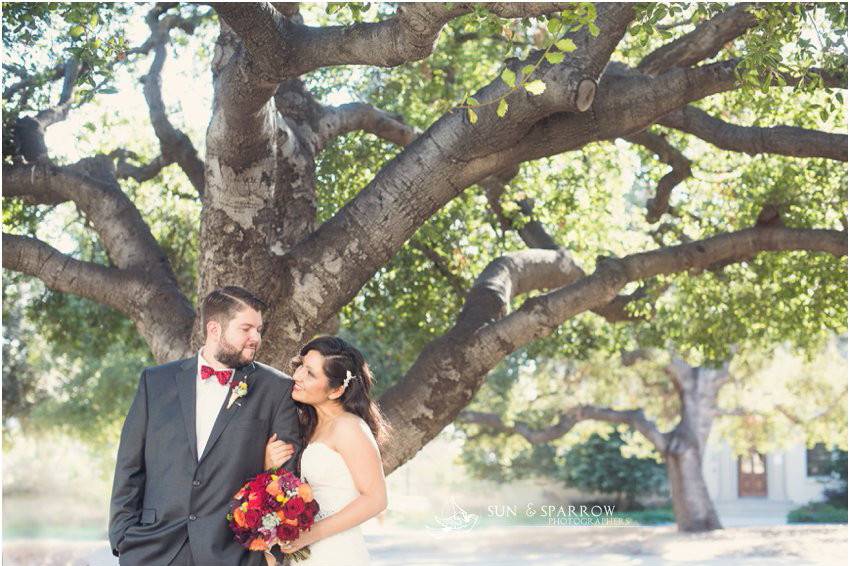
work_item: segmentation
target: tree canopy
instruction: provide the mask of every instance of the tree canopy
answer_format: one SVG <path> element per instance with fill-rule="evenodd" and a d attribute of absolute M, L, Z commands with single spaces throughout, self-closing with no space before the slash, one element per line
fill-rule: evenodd
<path fill-rule="evenodd" d="M 4 308 L 4 384 L 17 383 L 6 416 L 40 416 L 95 432 L 124 413 L 138 368 L 192 354 L 200 338 L 193 304 L 215 286 L 240 283 L 273 304 L 260 360 L 282 367 L 297 346 L 318 332 L 338 331 L 362 347 L 379 378 L 381 402 L 399 436 L 384 458 L 388 472 L 407 460 L 474 401 L 496 412 L 525 366 L 604 360 L 636 348 L 677 352 L 695 366 L 728 362 L 732 350 L 769 352 L 784 342 L 813 356 L 833 334 L 846 332 L 847 263 L 846 5 L 808 3 L 734 4 L 495 3 L 159 4 L 4 4 L 3 142 Z"/>

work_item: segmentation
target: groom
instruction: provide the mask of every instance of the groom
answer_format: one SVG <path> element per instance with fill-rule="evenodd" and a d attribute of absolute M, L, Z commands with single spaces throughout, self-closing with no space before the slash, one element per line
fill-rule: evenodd
<path fill-rule="evenodd" d="M 145 369 L 122 430 L 110 504 L 109 539 L 120 566 L 254 566 L 266 563 L 262 553 L 248 551 L 235 542 L 226 519 L 230 500 L 245 480 L 263 470 L 266 441 L 273 435 L 291 444 L 295 451 L 284 467 L 294 472 L 301 445 L 296 407 L 291 397 L 292 378 L 254 359 L 261 340 L 263 303 L 244 288 L 229 286 L 214 291 L 205 298 L 200 309 L 206 341 L 196 356 Z"/>

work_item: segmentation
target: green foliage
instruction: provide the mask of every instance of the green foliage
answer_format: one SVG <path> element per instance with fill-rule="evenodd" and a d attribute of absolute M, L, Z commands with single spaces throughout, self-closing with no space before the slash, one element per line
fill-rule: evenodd
<path fill-rule="evenodd" d="M 667 524 L 676 522 L 672 506 L 654 508 L 636 511 L 624 512 L 616 512 L 612 515 L 626 520 L 633 524 L 642 525 L 656 525 Z"/>
<path fill-rule="evenodd" d="M 846 507 L 835 507 L 827 503 L 811 503 L 806 505 L 792 510 L 787 514 L 787 523 L 848 523 L 848 511 Z"/>
<path fill-rule="evenodd" d="M 8 424 L 11 419 L 27 419 L 32 409 L 44 400 L 45 394 L 40 387 L 39 376 L 29 362 L 31 355 L 31 347 L 23 337 L 32 335 L 32 326 L 25 316 L 24 309 L 25 304 L 19 290 L 19 286 L 11 281 L 22 279 L 19 275 L 4 276 L 3 295 L 3 330 L 2 357 L 3 393 L 2 398 L 3 420 L 3 432 L 5 437 L 9 430 Z"/>
<path fill-rule="evenodd" d="M 115 439 L 116 427 L 128 410 L 141 368 L 154 362 L 147 346 L 132 323 L 121 314 L 88 300 L 47 290 L 39 283 L 15 275 L 13 280 L 3 278 L 4 344 L 3 388 L 4 392 L 4 431 L 13 419 L 26 432 L 58 430 L 93 443 L 107 444 Z"/>
<path fill-rule="evenodd" d="M 624 458 L 620 449 L 625 443 L 618 433 L 606 438 L 595 434 L 582 444 L 573 447 L 563 455 L 564 467 L 561 476 L 568 486 L 587 491 L 618 495 L 623 509 L 630 509 L 639 495 L 662 493 L 667 479 L 665 466 L 652 459 L 640 458 Z"/>
<path fill-rule="evenodd" d="M 846 262 L 828 256 L 796 252 L 764 255 L 716 271 L 660 277 L 648 282 L 648 297 L 628 308 L 650 319 L 636 324 L 609 324 L 595 314 L 583 313 L 511 356 L 490 373 L 474 407 L 547 427 L 566 401 L 584 400 L 632 408 L 638 401 L 665 427 L 677 422 L 676 394 L 656 366 L 625 370 L 610 362 L 620 349 L 641 346 L 672 348 L 708 364 L 724 359 L 732 342 L 754 351 L 769 351 L 785 341 L 797 349 L 817 351 L 828 334 L 846 329 Z M 361 99 L 424 131 L 447 110 L 467 100 L 478 118 L 490 111 L 503 118 L 512 109 L 506 100 L 474 100 L 469 96 L 498 77 L 513 88 L 534 92 L 537 66 L 567 61 L 574 46 L 563 34 L 580 28 L 595 29 L 595 4 L 581 3 L 551 18 L 501 19 L 477 4 L 473 12 L 446 24 L 429 58 L 392 68 L 336 67 L 317 70 L 303 80 L 324 104 Z M 490 212 L 483 191 L 473 186 L 431 217 L 341 312 L 343 334 L 363 348 L 379 379 L 379 393 L 402 376 L 424 346 L 452 326 L 474 277 L 496 256 L 527 247 L 513 230 L 505 231 Z M 535 201 L 535 216 L 586 272 L 593 272 L 598 256 L 621 256 L 658 248 L 644 217 L 646 203 L 669 168 L 644 148 L 619 141 L 595 143 L 561 155 L 524 164 L 501 198 L 502 207 L 517 227 L 528 221 L 514 202 L 527 197 Z M 675 228 L 659 238 L 664 246 L 751 226 L 764 204 L 776 204 L 789 227 L 839 228 L 846 215 L 847 164 L 827 160 L 745 155 L 723 151 L 681 132 L 653 127 L 692 161 L 693 176 L 675 188 L 672 199 Z M 19 327 L 48 340 L 37 348 L 47 361 L 69 363 L 67 416 L 81 423 L 90 411 L 121 411 L 146 354 L 134 327 L 113 312 L 80 299 L 59 296 L 36 285 L 18 299 L 22 304 Z M 4 100 L 4 134 L 17 116 L 55 105 L 60 84 L 48 81 L 49 71 L 71 54 L 81 57 L 94 84 L 109 88 L 129 19 L 142 13 L 128 4 L 4 4 L 3 27 L 8 57 L 41 82 L 28 99 Z M 846 4 L 788 6 L 771 4 L 758 6 L 759 26 L 723 48 L 713 60 L 742 57 L 745 73 L 776 78 L 773 70 L 796 72 L 811 65 L 833 70 L 845 61 Z M 811 80 L 793 88 L 746 86 L 694 103 L 710 114 L 740 125 L 789 125 L 838 132 L 847 130 L 841 93 L 816 90 Z M 148 183 L 122 182 L 171 260 L 184 293 L 195 299 L 199 204 L 181 172 L 172 166 Z M 318 221 L 325 221 L 368 184 L 400 149 L 371 135 L 357 132 L 336 139 L 317 157 Z M 36 235 L 78 258 L 107 263 L 97 239 L 70 205 L 37 208 L 4 198 L 3 223 L 8 232 Z M 638 17 L 613 56 L 633 66 L 663 43 L 729 7 L 726 3 L 668 4 L 637 4 Z M 609 426 L 586 425 L 551 448 L 531 448 L 523 439 L 478 437 L 468 444 L 470 462 L 495 475 L 509 476 L 516 464 L 550 466 L 572 445 Z M 128 113 L 91 120 L 74 138 L 85 151 L 112 151 L 116 131 L 143 163 L 160 151 L 144 116 Z M 377 21 L 395 12 L 389 3 L 333 3 L 326 6 L 302 5 L 302 11 L 319 25 Z M 212 34 L 182 38 L 178 56 L 211 59 Z M 109 398 L 98 382 L 110 385 L 120 372 L 124 381 L 105 410 L 101 400 Z M 826 386 L 789 390 L 821 402 Z M 650 454 L 639 438 L 622 433 L 634 453 Z M 445 275 L 421 249 L 432 249 L 452 276 Z M 565 363 L 575 369 L 562 382 L 552 378 Z M 533 55 L 533 63 L 517 69 L 505 62 Z M 45 369 L 27 346 L 27 367 Z M 207 124 L 184 124 L 200 137 Z M 13 72 L 4 74 L 4 88 L 17 81 Z M 810 433 L 819 439 L 828 436 L 825 425 Z M 106 342 L 124 345 L 124 357 Z M 774 65 L 778 52 L 789 68 Z M 662 25 L 685 23 L 673 33 Z M 529 297 L 516 297 L 512 310 Z M 61 415 L 56 404 L 46 414 Z M 95 91 L 89 82 L 79 92 Z M 660 299 L 663 284 L 671 285 Z"/>
<path fill-rule="evenodd" d="M 33 79 L 33 87 L 19 91 L 9 100 L 3 99 L 4 157 L 12 154 L 11 127 L 18 116 L 55 105 L 63 82 L 54 80 L 57 67 L 72 57 L 80 63 L 80 70 L 74 95 L 74 106 L 90 102 L 97 93 L 114 93 L 114 64 L 125 58 L 128 47 L 125 30 L 133 6 L 123 3 L 44 3 L 8 2 L 3 5 L 2 29 L 5 58 L 3 81 L 4 89 L 24 78 Z"/>
<path fill-rule="evenodd" d="M 540 24 L 531 24 L 531 18 L 522 19 L 518 22 L 503 23 L 501 19 L 479 5 L 466 19 L 476 19 L 480 30 L 491 36 L 504 36 L 507 40 L 507 47 L 501 58 L 506 59 L 512 55 L 524 60 L 534 57 L 535 63 L 524 65 L 519 76 L 512 69 L 505 67 L 500 74 L 500 79 L 511 89 L 495 99 L 481 102 L 467 93 L 460 107 L 466 109 L 470 124 L 476 124 L 479 116 L 475 110 L 496 104 L 496 116 L 502 118 L 507 115 L 509 105 L 506 98 L 521 89 L 532 95 L 539 95 L 546 91 L 546 83 L 539 79 L 532 79 L 533 74 L 544 60 L 553 65 L 560 63 L 565 59 L 565 54 L 576 49 L 575 43 L 569 38 L 560 38 L 561 34 L 567 32 L 574 32 L 586 27 L 594 37 L 598 35 L 599 30 L 595 23 L 596 9 L 594 3 L 577 3 L 572 10 L 564 10 L 556 14 L 534 20 Z M 516 38 L 523 38 L 527 41 L 523 47 L 515 44 Z M 542 42 L 545 46 L 542 52 L 532 51 L 532 47 L 540 47 Z M 453 105 L 449 105 L 442 110 L 447 112 Z M 528 43 L 530 33 L 533 37 L 532 42 Z"/>
<path fill-rule="evenodd" d="M 837 481 L 837 485 L 830 486 L 824 490 L 824 494 L 828 503 L 836 507 L 847 509 L 848 505 L 848 452 L 845 450 L 834 450 L 831 454 L 832 457 L 828 467 L 827 473 L 832 481 Z"/>
<path fill-rule="evenodd" d="M 664 465 L 651 458 L 625 457 L 623 453 L 627 443 L 618 432 L 603 436 L 594 432 L 588 439 L 564 451 L 552 443 L 532 445 L 521 439 L 499 435 L 477 437 L 475 441 L 466 445 L 461 455 L 461 461 L 474 477 L 505 482 L 525 478 L 542 477 L 561 482 L 566 486 L 590 492 L 616 496 L 619 510 L 633 509 L 636 505 L 636 498 L 640 495 L 666 493 L 666 471 Z"/>

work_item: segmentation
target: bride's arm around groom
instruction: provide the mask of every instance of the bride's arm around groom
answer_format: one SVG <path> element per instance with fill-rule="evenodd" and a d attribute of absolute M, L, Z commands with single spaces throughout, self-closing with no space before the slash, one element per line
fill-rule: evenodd
<path fill-rule="evenodd" d="M 377 515 L 387 507 L 387 493 L 382 461 L 378 445 L 365 422 L 353 415 L 345 415 L 344 422 L 340 422 L 334 429 L 332 440 L 334 450 L 339 452 L 350 472 L 359 496 L 338 512 L 316 523 L 310 531 L 303 533 L 286 551 L 292 552 L 319 540 L 324 539 L 357 526 Z"/>

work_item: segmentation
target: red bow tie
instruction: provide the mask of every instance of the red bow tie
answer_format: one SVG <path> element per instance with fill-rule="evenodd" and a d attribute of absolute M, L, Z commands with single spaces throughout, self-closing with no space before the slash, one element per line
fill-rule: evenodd
<path fill-rule="evenodd" d="M 211 366 L 201 365 L 201 378 L 205 380 L 214 375 L 215 375 L 218 381 L 222 385 L 226 385 L 230 379 L 232 375 L 233 371 L 232 369 L 216 371 Z"/>

